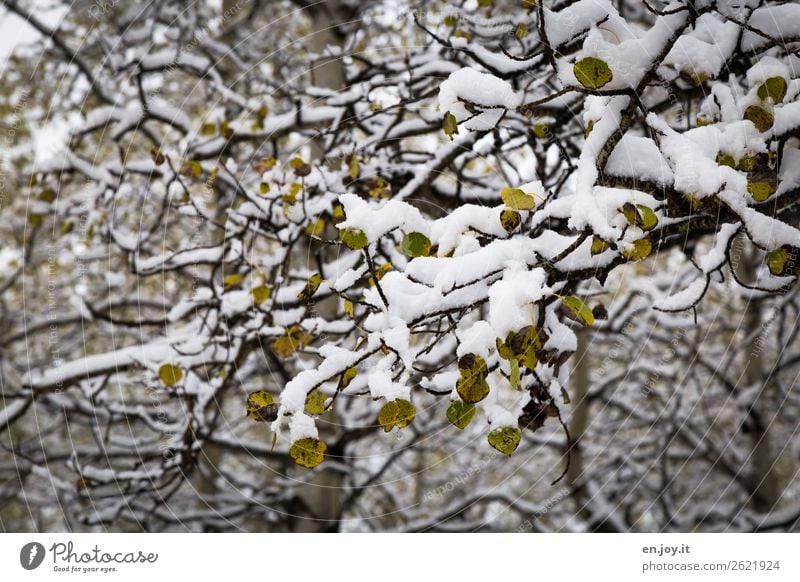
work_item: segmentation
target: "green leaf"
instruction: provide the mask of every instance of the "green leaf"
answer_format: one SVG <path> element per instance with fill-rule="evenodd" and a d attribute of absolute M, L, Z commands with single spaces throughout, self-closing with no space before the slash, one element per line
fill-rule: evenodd
<path fill-rule="evenodd" d="M 519 390 L 521 387 L 521 373 L 520 368 L 519 361 L 515 359 L 510 361 L 510 382 L 513 388 Z"/>
<path fill-rule="evenodd" d="M 622 251 L 622 256 L 631 261 L 636 261 L 641 260 L 649 256 L 652 251 L 652 244 L 649 239 L 643 238 L 633 242 L 633 246 L 631 249 Z"/>
<path fill-rule="evenodd" d="M 289 452 L 290 457 L 299 465 L 308 468 L 313 468 L 319 465 L 324 459 L 324 454 L 327 449 L 326 443 L 312 437 L 306 437 L 293 443 Z"/>
<path fill-rule="evenodd" d="M 773 184 L 769 182 L 757 181 L 755 182 L 747 182 L 747 190 L 757 202 L 764 202 L 775 192 L 775 188 Z"/>
<path fill-rule="evenodd" d="M 639 220 L 639 216 L 636 208 L 632 203 L 627 202 L 622 206 L 621 210 L 627 221 L 632 225 L 636 225 Z"/>
<path fill-rule="evenodd" d="M 518 188 L 511 188 L 507 187 L 502 189 L 501 193 L 501 197 L 506 206 L 514 210 L 529 210 L 534 208 L 535 204 L 535 198 L 531 195 L 527 194 Z"/>
<path fill-rule="evenodd" d="M 404 236 L 401 247 L 403 253 L 410 257 L 421 257 L 430 255 L 431 245 L 431 241 L 423 234 L 419 232 L 412 232 Z"/>
<path fill-rule="evenodd" d="M 613 74 L 607 63 L 600 59 L 593 57 L 587 57 L 575 63 L 573 70 L 575 77 L 582 86 L 588 89 L 598 89 L 604 86 L 613 79 Z"/>
<path fill-rule="evenodd" d="M 263 303 L 268 300 L 271 295 L 271 289 L 267 286 L 261 285 L 251 289 L 251 294 L 253 298 L 255 304 L 259 305 Z"/>
<path fill-rule="evenodd" d="M 579 298 L 575 296 L 562 297 L 562 302 L 575 317 L 577 319 L 587 326 L 592 326 L 594 322 L 594 316 L 590 308 Z"/>
<path fill-rule="evenodd" d="M 326 412 L 325 405 L 327 398 L 324 393 L 317 389 L 313 390 L 307 395 L 305 403 L 305 410 L 306 414 L 317 416 L 324 414 Z"/>
<path fill-rule="evenodd" d="M 474 405 L 460 400 L 454 400 L 449 406 L 446 413 L 447 418 L 451 424 L 462 430 L 469 424 L 475 415 L 476 409 Z"/>
<path fill-rule="evenodd" d="M 406 400 L 399 399 L 387 402 L 382 408 L 378 416 L 378 423 L 383 427 L 385 432 L 391 431 L 395 426 L 400 429 L 404 428 L 413 421 L 416 415 L 416 410 L 412 403 Z"/>
<path fill-rule="evenodd" d="M 637 225 L 645 231 L 649 231 L 655 228 L 658 224 L 658 220 L 657 216 L 653 210 L 647 206 L 643 205 L 637 205 L 641 219 L 640 223 Z"/>
<path fill-rule="evenodd" d="M 159 377 L 164 384 L 168 386 L 173 386 L 179 383 L 183 377 L 183 371 L 179 368 L 171 364 L 164 364 L 159 367 L 158 373 Z"/>
<path fill-rule="evenodd" d="M 516 210 L 505 210 L 501 211 L 500 218 L 501 224 L 505 231 L 510 234 L 521 224 L 521 216 Z"/>
<path fill-rule="evenodd" d="M 488 441 L 491 446 L 503 454 L 510 455 L 515 451 L 519 444 L 521 439 L 521 433 L 519 428 L 507 426 L 495 430 L 489 433 L 488 437 Z"/>
<path fill-rule="evenodd" d="M 453 136 L 459 134 L 458 126 L 458 122 L 456 116 L 449 112 L 444 115 L 443 121 L 443 125 L 442 123 L 443 130 L 446 136 L 453 140 Z"/>
<path fill-rule="evenodd" d="M 620 210 L 631 225 L 637 226 L 643 230 L 648 231 L 656 227 L 658 223 L 658 219 L 654 211 L 646 205 L 636 205 L 626 202 Z"/>
<path fill-rule="evenodd" d="M 591 250 L 591 254 L 594 255 L 600 254 L 609 248 L 609 244 L 604 240 L 596 235 L 594 235 L 592 241 Z"/>
<path fill-rule="evenodd" d="M 751 121 L 760 132 L 766 132 L 774 125 L 774 117 L 772 113 L 766 109 L 758 105 L 751 105 L 744 111 L 744 119 Z"/>
<path fill-rule="evenodd" d="M 515 30 L 515 35 L 518 39 L 522 39 L 528 36 L 528 28 L 527 24 L 523 23 L 519 23 Z"/>
<path fill-rule="evenodd" d="M 458 364 L 459 371 L 461 378 L 457 381 L 456 388 L 459 395 L 466 403 L 475 403 L 481 401 L 488 395 L 490 390 L 486 378 L 488 375 L 488 368 L 484 359 L 478 355 L 472 354 L 466 354 L 460 358 Z"/>
<path fill-rule="evenodd" d="M 340 230 L 340 238 L 345 245 L 352 250 L 359 250 L 369 245 L 368 239 L 365 233 L 359 229 L 347 228 Z"/>
<path fill-rule="evenodd" d="M 298 299 L 305 300 L 309 300 L 317 291 L 322 281 L 322 277 L 319 273 L 315 273 L 307 281 L 305 286 L 298 295 Z"/>
<path fill-rule="evenodd" d="M 542 348 L 543 343 L 535 326 L 528 326 L 516 332 L 510 332 L 504 342 L 499 338 L 496 339 L 496 344 L 499 356 L 503 359 L 510 361 L 517 361 L 532 371 L 536 366 L 538 362 L 538 358 L 537 354 Z"/>
<path fill-rule="evenodd" d="M 249 393 L 246 403 L 246 416 L 258 422 L 271 422 L 277 419 L 278 415 L 278 406 L 274 401 L 272 395 L 265 390 Z"/>
<path fill-rule="evenodd" d="M 782 77 L 772 77 L 767 79 L 758 87 L 757 92 L 758 97 L 763 101 L 771 99 L 773 103 L 782 103 L 786 95 L 788 86 L 786 80 Z"/>

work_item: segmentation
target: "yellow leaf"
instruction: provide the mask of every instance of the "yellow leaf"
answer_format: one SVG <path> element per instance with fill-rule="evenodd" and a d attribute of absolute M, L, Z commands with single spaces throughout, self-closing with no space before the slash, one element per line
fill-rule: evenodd
<path fill-rule="evenodd" d="M 297 464 L 307 468 L 313 468 L 319 465 L 324 459 L 324 454 L 327 449 L 326 443 L 312 437 L 307 437 L 294 442 L 289 451 L 290 456 Z"/>
<path fill-rule="evenodd" d="M 744 119 L 751 121 L 759 131 L 763 133 L 769 130 L 774 125 L 774 117 L 772 113 L 763 107 L 756 105 L 752 105 L 747 107 L 744 113 Z"/>
<path fill-rule="evenodd" d="M 562 297 L 562 302 L 575 317 L 585 325 L 592 326 L 594 322 L 594 316 L 590 308 L 579 298 L 575 296 Z"/>
<path fill-rule="evenodd" d="M 340 389 L 346 389 L 352 381 L 357 375 L 357 368 L 354 366 L 349 368 L 342 374 L 340 382 Z"/>
<path fill-rule="evenodd" d="M 520 225 L 521 221 L 521 216 L 517 211 L 513 210 L 506 209 L 501 212 L 500 217 L 501 224 L 505 231 L 510 234 Z"/>
<path fill-rule="evenodd" d="M 305 405 L 305 412 L 310 415 L 318 416 L 323 414 L 326 412 L 325 405 L 327 398 L 324 393 L 319 390 L 313 390 L 307 395 Z"/>
<path fill-rule="evenodd" d="M 384 276 L 388 272 L 393 269 L 392 263 L 385 263 L 378 268 L 375 273 L 375 277 L 370 277 L 368 281 L 370 286 L 375 286 L 375 278 L 379 282 Z"/>
<path fill-rule="evenodd" d="M 517 188 L 510 188 L 506 187 L 501 192 L 501 198 L 507 207 L 514 210 L 529 210 L 535 208 L 535 200 L 533 196 L 528 194 Z"/>
<path fill-rule="evenodd" d="M 575 63 L 573 70 L 575 77 L 582 86 L 589 89 L 598 89 L 610 82 L 613 78 L 613 74 L 607 63 L 600 59 L 593 57 L 586 57 Z"/>
<path fill-rule="evenodd" d="M 326 224 L 325 220 L 321 218 L 317 218 L 314 222 L 308 225 L 305 230 L 306 234 L 313 237 L 319 238 L 323 233 L 325 229 Z"/>
<path fill-rule="evenodd" d="M 246 403 L 246 416 L 256 421 L 263 422 L 271 422 L 277 419 L 278 411 L 278 405 L 274 403 L 272 395 L 265 390 L 249 393 Z"/>
<path fill-rule="evenodd" d="M 244 275 L 237 273 L 224 277 L 223 282 L 223 286 L 226 290 L 236 286 L 240 284 L 244 279 Z"/>
<path fill-rule="evenodd" d="M 758 87 L 757 92 L 758 97 L 763 101 L 769 99 L 775 104 L 783 102 L 787 92 L 788 86 L 787 81 L 782 77 L 772 77 L 767 79 Z"/>
<path fill-rule="evenodd" d="M 349 156 L 348 170 L 348 174 L 351 179 L 357 179 L 359 175 L 359 161 L 357 156 L 354 153 Z"/>
<path fill-rule="evenodd" d="M 251 294 L 255 303 L 255 304 L 259 305 L 265 302 L 271 295 L 271 289 L 267 286 L 261 285 L 251 289 Z"/>
<path fill-rule="evenodd" d="M 609 248 L 609 246 L 607 242 L 594 234 L 591 247 L 591 254 L 594 255 L 600 254 Z"/>
<path fill-rule="evenodd" d="M 641 260 L 649 256 L 652 251 L 652 244 L 649 239 L 643 238 L 633 242 L 633 246 L 631 249 L 622 251 L 622 255 L 627 259 L 633 261 Z"/>
<path fill-rule="evenodd" d="M 179 383 L 183 376 L 183 371 L 179 368 L 171 364 L 164 364 L 159 367 L 158 373 L 159 377 L 164 384 L 168 386 L 173 386 Z"/>
<path fill-rule="evenodd" d="M 413 421 L 416 415 L 416 410 L 412 403 L 406 400 L 400 399 L 387 402 L 382 408 L 378 416 L 378 423 L 383 427 L 385 432 L 391 431 L 395 426 L 400 429 L 404 428 Z"/>
<path fill-rule="evenodd" d="M 453 136 L 459 133 L 458 127 L 458 123 L 456 117 L 451 113 L 449 112 L 445 114 L 443 121 L 443 130 L 446 136 L 453 140 Z"/>
<path fill-rule="evenodd" d="M 755 182 L 747 182 L 747 190 L 757 202 L 764 202 L 774 193 L 775 189 L 774 185 L 770 182 L 759 181 Z"/>
<path fill-rule="evenodd" d="M 322 277 L 319 273 L 315 273 L 307 281 L 305 286 L 298 295 L 298 299 L 304 300 L 308 300 L 312 298 L 317 291 L 322 281 Z"/>
<path fill-rule="evenodd" d="M 781 276 L 785 274 L 786 266 L 790 259 L 790 255 L 788 251 L 783 248 L 779 248 L 770 252 L 767 257 L 767 262 L 770 273 L 776 276 Z"/>
<path fill-rule="evenodd" d="M 480 402 L 488 395 L 490 390 L 486 378 L 488 374 L 487 364 L 483 358 L 474 354 L 466 354 L 459 359 L 458 366 L 460 375 L 460 379 L 457 381 L 456 388 L 459 395 L 465 402 L 470 403 Z"/>

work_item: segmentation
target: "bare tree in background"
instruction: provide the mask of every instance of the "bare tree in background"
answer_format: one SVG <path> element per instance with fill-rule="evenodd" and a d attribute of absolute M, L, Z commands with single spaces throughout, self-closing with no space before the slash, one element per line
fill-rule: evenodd
<path fill-rule="evenodd" d="M 2 0 L 5 17 L 26 21 L 42 38 L 16 50 L 5 65 L 0 119 L 7 144 L 0 203 L 0 525 L 4 530 L 379 531 L 739 531 L 796 529 L 800 513 L 796 332 L 800 181 L 800 5 L 773 1 L 682 0 L 673 2 L 468 0 L 431 2 L 257 1 L 56 4 L 63 17 L 55 26 L 32 1 Z M 41 147 L 66 132 L 64 147 Z"/>

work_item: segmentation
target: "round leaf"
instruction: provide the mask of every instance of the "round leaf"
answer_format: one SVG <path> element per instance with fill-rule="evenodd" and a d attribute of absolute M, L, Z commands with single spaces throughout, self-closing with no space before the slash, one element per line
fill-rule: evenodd
<path fill-rule="evenodd" d="M 636 261 L 641 260 L 649 256 L 652 251 L 652 244 L 649 239 L 645 238 L 634 241 L 631 249 L 622 251 L 622 255 L 627 259 L 631 261 Z"/>
<path fill-rule="evenodd" d="M 349 248 L 353 250 L 359 250 L 367 246 L 369 243 L 367 236 L 362 230 L 349 228 L 340 230 L 340 237 L 343 243 Z"/>
<path fill-rule="evenodd" d="M 319 465 L 324 459 L 324 454 L 327 448 L 326 444 L 318 439 L 311 437 L 306 437 L 293 443 L 289 452 L 290 457 L 299 465 L 309 468 L 313 468 Z"/>
<path fill-rule="evenodd" d="M 326 413 L 325 405 L 327 398 L 322 391 L 314 389 L 307 395 L 305 405 L 305 412 L 310 415 L 319 416 Z"/>
<path fill-rule="evenodd" d="M 421 257 L 430 255 L 431 245 L 431 241 L 424 234 L 417 232 L 412 232 L 404 236 L 401 246 L 402 251 L 409 257 Z"/>
<path fill-rule="evenodd" d="M 786 80 L 782 77 L 772 77 L 767 79 L 758 87 L 757 92 L 758 97 L 763 101 L 770 99 L 774 103 L 782 103 L 786 95 L 788 86 Z"/>
<path fill-rule="evenodd" d="M 613 74 L 607 63 L 600 59 L 593 57 L 587 57 L 575 63 L 573 70 L 575 77 L 582 86 L 589 89 L 599 89 L 605 85 L 613 79 Z"/>
<path fill-rule="evenodd" d="M 416 410 L 412 403 L 406 400 L 398 399 L 386 403 L 382 408 L 378 416 L 378 423 L 383 427 L 385 432 L 391 431 L 395 426 L 401 429 L 406 427 L 409 423 L 413 421 L 416 415 Z"/>
<path fill-rule="evenodd" d="M 751 121 L 760 132 L 767 132 L 773 125 L 774 121 L 774 117 L 772 113 L 763 107 L 756 105 L 751 105 L 744 111 L 744 119 Z"/>
<path fill-rule="evenodd" d="M 171 364 L 164 364 L 159 367 L 158 373 L 159 377 L 164 384 L 168 386 L 173 386 L 179 383 L 183 377 L 183 373 L 181 369 Z"/>
<path fill-rule="evenodd" d="M 775 190 L 773 183 L 759 181 L 757 182 L 747 182 L 747 190 L 757 202 L 765 202 Z"/>
<path fill-rule="evenodd" d="M 771 273 L 776 276 L 782 276 L 784 273 L 786 265 L 790 258 L 789 254 L 784 248 L 779 248 L 769 252 L 767 259 L 767 264 Z"/>

